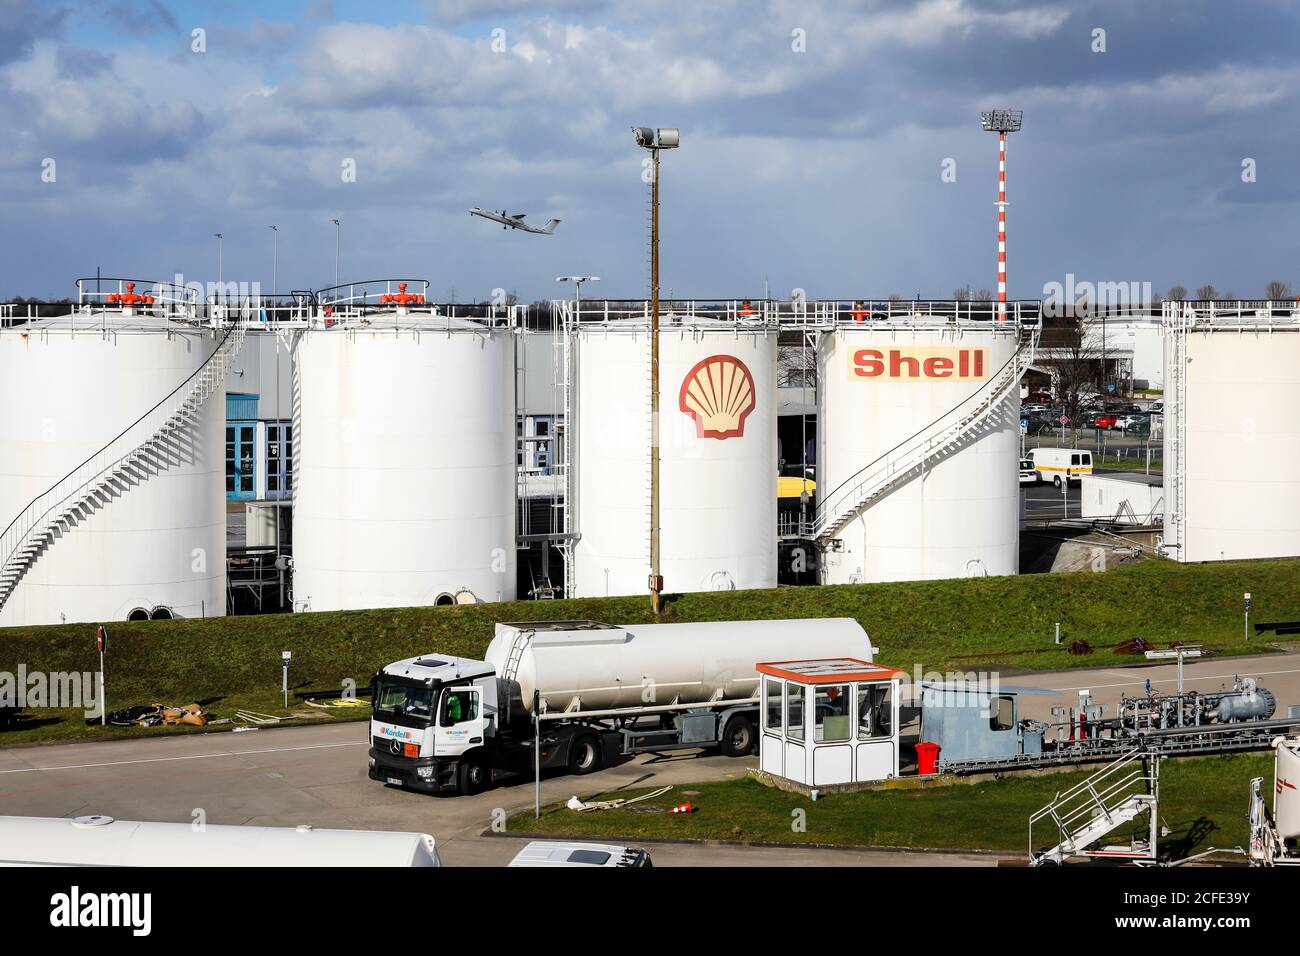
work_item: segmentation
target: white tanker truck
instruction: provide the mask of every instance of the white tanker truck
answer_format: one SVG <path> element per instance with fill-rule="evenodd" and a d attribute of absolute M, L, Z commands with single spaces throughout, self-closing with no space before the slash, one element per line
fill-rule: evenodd
<path fill-rule="evenodd" d="M 724 754 L 738 757 L 756 749 L 758 721 L 756 662 L 847 657 L 870 661 L 875 650 L 862 627 L 852 618 L 613 626 L 590 621 L 499 623 L 484 662 L 434 653 L 385 665 L 374 677 L 369 776 L 386 784 L 428 793 L 476 793 L 491 783 L 493 772 L 532 772 L 536 760 L 542 769 L 564 767 L 579 775 L 599 769 L 611 756 L 674 749 L 719 747 Z"/>

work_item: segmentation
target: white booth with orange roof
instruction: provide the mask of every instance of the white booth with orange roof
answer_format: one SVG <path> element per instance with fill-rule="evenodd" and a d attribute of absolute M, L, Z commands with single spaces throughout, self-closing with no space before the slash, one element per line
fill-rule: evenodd
<path fill-rule="evenodd" d="M 763 772 L 811 787 L 818 787 L 877 781 L 899 776 L 899 702 L 903 671 L 852 658 L 757 663 L 756 668 L 761 678 L 762 723 L 760 739 L 760 767 Z"/>

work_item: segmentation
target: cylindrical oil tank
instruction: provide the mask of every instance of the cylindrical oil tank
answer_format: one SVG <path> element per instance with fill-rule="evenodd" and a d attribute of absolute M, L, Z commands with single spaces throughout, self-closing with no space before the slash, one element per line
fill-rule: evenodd
<path fill-rule="evenodd" d="M 952 421 L 952 412 L 993 382 L 1016 354 L 1020 336 L 1012 323 L 958 328 L 920 317 L 892 327 L 840 327 L 822 334 L 818 348 L 819 383 L 817 465 L 818 509 L 833 508 L 837 497 L 888 457 L 892 450 Z M 1013 386 L 981 427 L 970 429 L 911 476 L 888 488 L 852 517 L 821 555 L 822 583 L 837 584 L 1015 574 L 1018 569 L 1019 497 L 1017 470 L 1019 451 L 1019 388 Z"/>
<path fill-rule="evenodd" d="M 748 699 L 756 694 L 758 681 L 755 665 L 760 662 L 844 658 L 872 661 L 874 649 L 866 632 L 856 620 L 845 618 L 808 619 L 585 627 L 568 629 L 561 625 L 533 630 L 526 625 L 500 625 L 484 656 L 499 674 L 516 680 L 524 709 L 531 711 L 534 690 L 539 691 L 546 710 L 597 710 L 640 706 L 651 700 L 660 704 L 705 702 L 714 699 Z"/>
<path fill-rule="evenodd" d="M 428 605 L 510 600 L 516 596 L 514 336 L 476 321 L 422 313 L 399 316 L 375 317 L 362 326 L 317 326 L 300 333 L 294 344 L 295 459 L 293 601 L 296 610 L 307 611 Z"/>
<path fill-rule="evenodd" d="M 209 824 L 198 830 L 192 824 L 119 820 L 103 815 L 86 815 L 74 819 L 0 816 L 0 865 L 201 867 L 292 866 L 337 866 L 341 857 L 358 866 L 424 867 L 441 865 L 433 836 L 424 833 L 369 830 L 317 829 L 311 826 L 277 827 Z"/>
<path fill-rule="evenodd" d="M 1294 782 L 1300 779 L 1300 744 L 1294 739 L 1288 740 L 1284 738 L 1275 742 L 1275 787 L 1274 818 L 1280 836 L 1289 839 L 1300 837 L 1300 791 Z M 1280 781 L 1285 781 L 1292 786 L 1282 786 Z"/>
<path fill-rule="evenodd" d="M 219 387 L 202 403 L 195 419 L 169 432 L 164 443 L 139 461 L 128 484 L 110 487 L 35 555 L 0 609 L 0 626 L 173 617 L 221 616 L 226 611 L 224 460 L 224 393 Z M 159 415 L 151 410 L 181 403 L 193 378 L 218 348 L 226 331 L 110 310 L 46 318 L 0 330 L 0 530 L 10 525 L 27 507 L 124 433 L 133 442 Z"/>
<path fill-rule="evenodd" d="M 777 452 L 776 439 L 776 331 L 701 319 L 664 316 L 660 336 L 660 487 L 661 571 L 667 592 L 770 588 L 777 584 L 776 519 Z M 623 320 L 577 330 L 576 518 L 580 538 L 574 550 L 574 593 L 581 597 L 646 593 L 650 568 L 650 344 L 648 324 L 639 320 Z"/>
<path fill-rule="evenodd" d="M 1189 331 L 1170 332 L 1166 338 L 1166 362 L 1183 364 L 1182 369 L 1167 369 L 1164 412 L 1165 474 L 1165 552 L 1176 560 L 1196 562 L 1300 555 L 1300 352 L 1300 326 L 1292 320 L 1275 328 L 1234 318 L 1230 327 L 1217 328 L 1213 320 Z M 1181 336 L 1186 355 L 1180 355 L 1179 340 L 1170 336 Z M 1181 398 L 1176 394 L 1180 378 L 1184 381 Z"/>

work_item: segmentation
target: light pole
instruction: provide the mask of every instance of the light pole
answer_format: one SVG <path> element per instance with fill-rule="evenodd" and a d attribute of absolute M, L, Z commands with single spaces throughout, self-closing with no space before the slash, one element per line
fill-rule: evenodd
<path fill-rule="evenodd" d="M 218 240 L 219 263 L 218 278 L 218 285 L 223 284 L 223 242 L 224 236 L 222 232 L 214 233 L 214 237 Z"/>
<path fill-rule="evenodd" d="M 651 461 L 650 465 L 651 501 L 650 523 L 651 527 L 651 566 L 648 584 L 651 593 L 652 611 L 657 617 L 661 611 L 660 598 L 663 587 L 663 579 L 660 570 L 661 544 L 659 494 L 660 438 L 659 407 L 659 187 L 660 150 L 680 146 L 680 136 L 678 128 L 660 128 L 655 130 L 633 126 L 632 131 L 637 145 L 650 150 L 652 155 L 651 317 Z"/>
<path fill-rule="evenodd" d="M 277 286 L 278 280 L 278 225 L 270 225 L 269 227 L 273 232 L 273 270 L 272 299 L 274 300 L 278 290 Z"/>
<path fill-rule="evenodd" d="M 339 218 L 333 218 L 329 221 L 334 224 L 336 228 L 336 246 L 334 272 L 334 284 L 337 289 L 339 282 L 339 267 L 340 249 L 341 223 Z"/>
<path fill-rule="evenodd" d="M 555 278 L 557 282 L 573 282 L 575 289 L 575 322 L 579 318 L 580 306 L 580 293 L 582 282 L 596 282 L 600 281 L 600 277 L 596 276 L 559 276 Z"/>
<path fill-rule="evenodd" d="M 1006 220 L 1005 216 L 1006 196 L 1005 174 L 1006 134 L 1021 130 L 1024 111 L 1002 109 L 981 112 L 981 122 L 983 130 L 997 132 L 999 141 L 999 181 L 998 218 L 998 321 L 1006 321 Z"/>

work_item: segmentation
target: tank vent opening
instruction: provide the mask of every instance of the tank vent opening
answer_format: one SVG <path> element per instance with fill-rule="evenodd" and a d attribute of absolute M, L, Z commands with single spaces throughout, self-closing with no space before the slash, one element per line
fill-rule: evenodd
<path fill-rule="evenodd" d="M 434 603 L 435 606 L 451 606 L 455 604 L 456 600 L 452 594 L 444 592 L 440 594 L 435 598 Z"/>
<path fill-rule="evenodd" d="M 175 617 L 174 612 L 169 608 L 161 605 L 156 607 L 151 611 L 150 616 L 151 620 L 169 620 Z"/>
<path fill-rule="evenodd" d="M 149 611 L 145 608 L 141 607 L 137 607 L 130 611 L 127 616 L 127 621 L 146 621 L 150 619 Z"/>
<path fill-rule="evenodd" d="M 470 605 L 479 603 L 475 595 L 467 589 L 460 589 L 455 596 L 455 603 L 462 605 Z"/>

